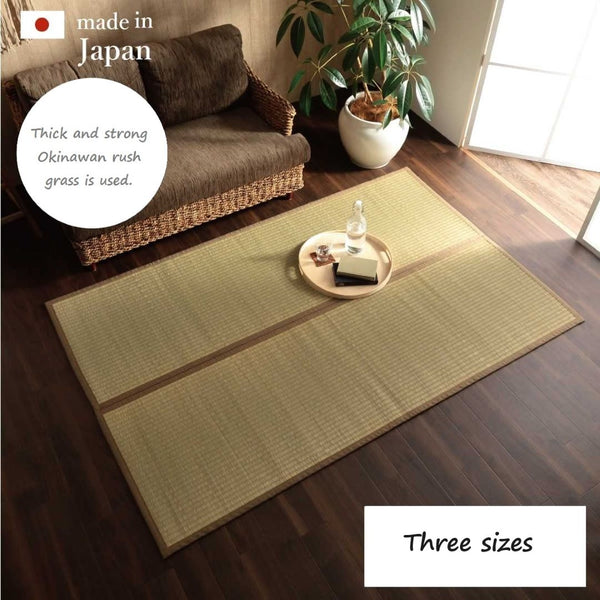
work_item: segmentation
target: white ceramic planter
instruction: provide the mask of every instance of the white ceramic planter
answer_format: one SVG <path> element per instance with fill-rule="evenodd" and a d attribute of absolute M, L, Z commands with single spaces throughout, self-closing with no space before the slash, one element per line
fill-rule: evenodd
<path fill-rule="evenodd" d="M 406 120 L 395 119 L 384 129 L 382 124 L 364 120 L 353 115 L 348 107 L 355 98 L 351 96 L 347 100 L 339 115 L 338 122 L 340 135 L 343 145 L 354 164 L 363 168 L 375 169 L 386 166 L 397 153 L 405 142 L 410 127 Z M 360 92 L 357 97 L 361 97 L 365 92 Z"/>

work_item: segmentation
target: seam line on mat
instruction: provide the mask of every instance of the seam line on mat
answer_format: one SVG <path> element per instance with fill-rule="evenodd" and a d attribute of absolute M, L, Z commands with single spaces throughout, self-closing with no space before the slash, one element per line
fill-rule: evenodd
<path fill-rule="evenodd" d="M 329 312 L 348 301 L 330 298 L 320 304 L 286 319 L 202 357 L 166 373 L 99 404 L 99 413 L 104 414 L 121 407 L 143 396 L 212 365 L 289 330 L 314 318 Z M 393 271 L 388 284 L 392 283 L 460 252 L 477 242 L 486 241 L 481 236 L 476 235 Z"/>

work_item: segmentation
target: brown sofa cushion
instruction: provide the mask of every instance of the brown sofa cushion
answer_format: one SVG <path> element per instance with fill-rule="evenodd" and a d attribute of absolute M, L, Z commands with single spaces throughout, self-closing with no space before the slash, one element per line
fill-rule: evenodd
<path fill-rule="evenodd" d="M 126 223 L 132 223 L 149 216 L 156 215 L 188 203 L 212 196 L 261 179 L 306 162 L 310 159 L 310 147 L 302 135 L 283 136 L 274 130 L 249 108 L 240 107 L 167 128 L 166 132 L 169 152 L 168 163 L 164 179 L 155 197 L 141 212 Z M 115 228 L 89 229 L 67 228 L 68 235 L 74 240 L 84 240 Z"/>
<path fill-rule="evenodd" d="M 16 74 L 14 78 L 20 100 L 27 112 L 41 96 L 60 84 L 80 78 L 99 77 L 116 81 L 131 88 L 145 98 L 145 90 L 138 66 L 136 61 L 115 61 L 110 68 L 106 68 L 100 63 L 87 61 L 82 67 L 76 67 L 80 59 L 72 59 L 37 68 L 33 68 Z"/>
<path fill-rule="evenodd" d="M 223 25 L 171 40 L 149 44 L 152 60 L 139 62 L 140 69 L 148 100 L 165 126 L 181 123 L 218 112 L 229 107 L 244 94 L 248 84 L 248 80 L 242 53 L 242 43 L 240 31 L 232 25 Z"/>
<path fill-rule="evenodd" d="M 14 79 L 20 101 L 26 111 L 30 109 L 40 97 L 55 87 L 63 83 L 77 79 L 77 75 L 70 65 L 68 61 L 62 61 L 54 64 L 30 69 L 16 74 Z"/>
<path fill-rule="evenodd" d="M 127 86 L 132 89 L 146 99 L 145 89 L 138 65 L 137 61 L 114 61 L 110 67 L 105 67 L 101 62 L 95 61 L 86 61 L 82 67 L 77 67 L 79 60 L 70 60 L 69 63 L 79 78 L 83 78 L 98 77 L 112 80 Z"/>

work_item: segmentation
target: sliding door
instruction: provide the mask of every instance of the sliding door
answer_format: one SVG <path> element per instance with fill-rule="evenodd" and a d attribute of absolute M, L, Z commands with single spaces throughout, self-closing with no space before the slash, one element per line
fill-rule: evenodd
<path fill-rule="evenodd" d="M 600 258 L 600 189 L 599 190 L 591 207 L 577 240 L 590 250 Z"/>
<path fill-rule="evenodd" d="M 600 0 L 503 0 L 499 5 L 499 11 L 488 54 L 484 58 L 482 75 L 467 136 L 467 147 L 474 149 L 555 163 L 600 172 Z"/>

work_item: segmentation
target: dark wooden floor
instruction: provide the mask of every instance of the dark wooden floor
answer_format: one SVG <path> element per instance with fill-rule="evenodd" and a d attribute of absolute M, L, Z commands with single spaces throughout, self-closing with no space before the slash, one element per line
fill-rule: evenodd
<path fill-rule="evenodd" d="M 56 227 L 47 227 L 46 240 L 35 240 L 22 220 L 3 227 L 2 396 L 2 598 L 66 599 L 158 598 L 173 599 L 325 598 L 416 599 L 588 599 L 600 597 L 600 262 L 466 155 L 419 122 L 396 160 L 382 171 L 354 169 L 341 149 L 333 116 L 299 123 L 312 145 L 313 159 L 306 169 L 306 187 L 290 201 L 280 199 L 103 263 L 96 274 L 81 269 Z M 586 322 L 401 426 L 163 561 L 58 341 L 43 305 L 44 301 L 165 256 L 240 227 L 407 165 L 472 221 L 582 313 Z M 367 504 L 586 504 L 588 508 L 588 589 L 471 589 L 365 590 L 362 585 L 362 554 L 363 506 Z"/>

